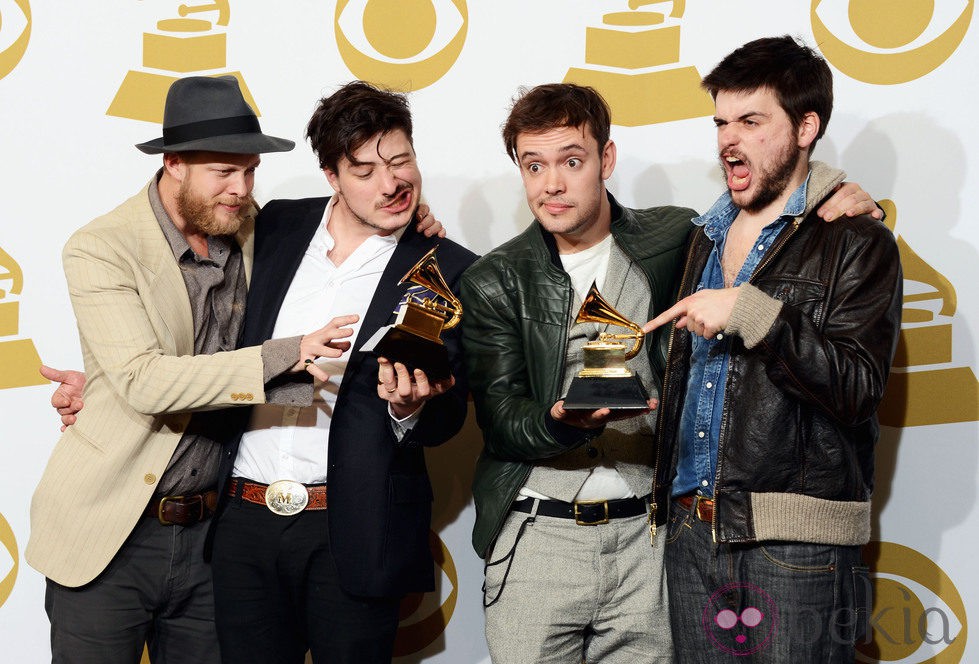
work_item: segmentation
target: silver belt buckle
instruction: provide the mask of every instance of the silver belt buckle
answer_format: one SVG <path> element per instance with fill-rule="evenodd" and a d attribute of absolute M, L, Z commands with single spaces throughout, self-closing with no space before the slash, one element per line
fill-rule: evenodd
<path fill-rule="evenodd" d="M 302 483 L 290 480 L 278 480 L 268 485 L 265 495 L 265 502 L 267 506 L 273 513 L 284 516 L 292 516 L 302 511 L 307 505 L 309 500 L 308 491 Z"/>

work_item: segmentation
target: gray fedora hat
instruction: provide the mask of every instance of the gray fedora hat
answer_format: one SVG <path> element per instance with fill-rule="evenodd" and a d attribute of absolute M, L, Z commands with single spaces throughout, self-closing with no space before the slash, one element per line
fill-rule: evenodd
<path fill-rule="evenodd" d="M 162 137 L 135 146 L 142 152 L 152 154 L 198 150 L 240 154 L 254 154 L 289 151 L 295 147 L 294 141 L 263 135 L 257 117 L 242 95 L 237 79 L 232 76 L 209 77 L 201 76 L 180 78 L 170 86 L 165 103 Z"/>

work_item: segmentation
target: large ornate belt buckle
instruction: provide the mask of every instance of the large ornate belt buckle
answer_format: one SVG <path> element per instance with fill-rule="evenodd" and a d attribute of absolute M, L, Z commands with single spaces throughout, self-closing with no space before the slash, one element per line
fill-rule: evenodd
<path fill-rule="evenodd" d="M 279 480 L 268 485 L 265 495 L 265 502 L 267 506 L 273 513 L 284 516 L 292 516 L 302 511 L 307 506 L 309 499 L 308 491 L 304 485 L 298 482 L 290 480 Z"/>

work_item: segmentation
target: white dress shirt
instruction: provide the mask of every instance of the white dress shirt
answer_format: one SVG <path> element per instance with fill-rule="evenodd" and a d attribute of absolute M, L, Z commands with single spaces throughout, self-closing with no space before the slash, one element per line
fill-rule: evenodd
<path fill-rule="evenodd" d="M 384 270 L 393 254 L 403 229 L 388 236 L 374 235 L 368 238 L 338 267 L 327 256 L 336 243 L 328 231 L 328 224 L 337 199 L 334 195 L 327 205 L 323 220 L 312 238 L 286 294 L 277 318 L 272 338 L 281 338 L 305 334 L 323 327 L 336 316 L 358 314 L 359 321 L 351 326 L 354 334 L 347 339 L 353 345 Z M 332 416 L 346 365 L 353 350 L 353 346 L 340 357 L 316 362 L 331 376 L 327 382 L 315 381 L 313 403 L 308 407 L 284 406 L 264 404 L 254 406 L 248 429 L 243 435 L 232 474 L 267 484 L 283 478 L 307 484 L 325 483 L 327 477 L 329 436 Z M 400 438 L 419 416 L 417 412 L 403 420 L 391 419 Z"/>

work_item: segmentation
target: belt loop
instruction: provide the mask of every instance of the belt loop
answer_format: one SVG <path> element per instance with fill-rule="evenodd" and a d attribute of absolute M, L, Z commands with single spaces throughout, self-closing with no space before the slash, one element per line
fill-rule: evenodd
<path fill-rule="evenodd" d="M 537 512 L 541 502 L 539 498 L 532 498 L 533 502 L 530 514 L 531 521 L 535 520 Z"/>
<path fill-rule="evenodd" d="M 231 481 L 235 483 L 235 488 L 234 497 L 237 506 L 241 506 L 243 499 L 243 495 L 245 483 L 241 478 L 232 478 Z"/>

